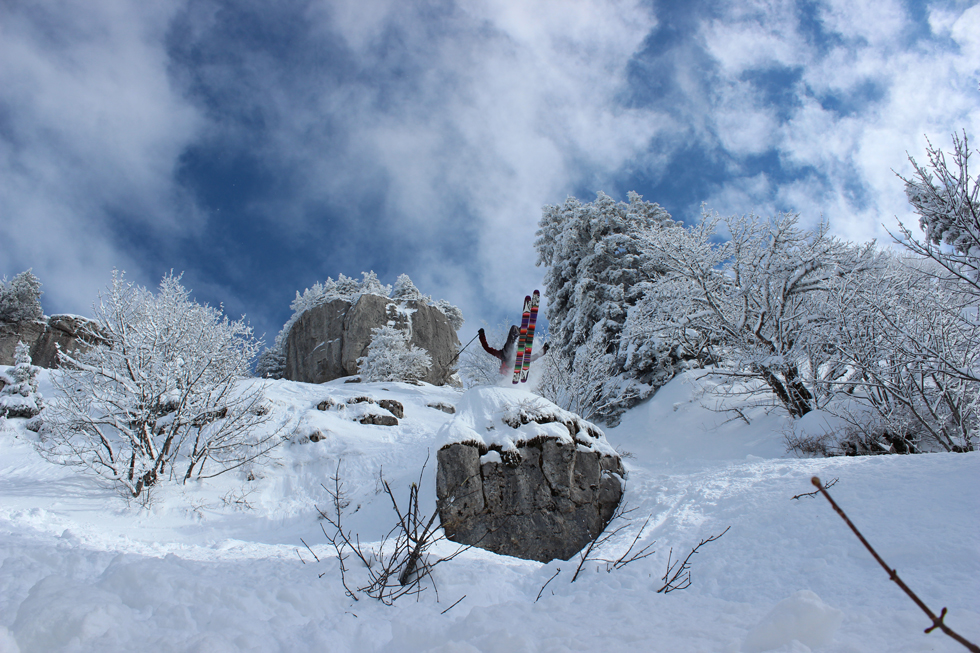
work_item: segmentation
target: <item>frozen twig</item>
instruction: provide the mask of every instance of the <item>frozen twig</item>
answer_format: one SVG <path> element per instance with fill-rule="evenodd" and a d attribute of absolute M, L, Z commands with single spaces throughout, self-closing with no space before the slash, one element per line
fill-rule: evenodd
<path fill-rule="evenodd" d="M 447 608 L 440 613 L 441 615 L 445 614 L 457 605 L 463 600 L 465 599 L 467 595 L 463 594 L 465 595 L 462 596 L 455 602 Z"/>
<path fill-rule="evenodd" d="M 823 494 L 834 509 L 841 517 L 879 564 L 886 570 L 890 579 L 896 583 L 931 620 L 933 625 L 925 629 L 925 633 L 929 633 L 937 628 L 974 653 L 980 653 L 980 647 L 965 639 L 946 625 L 944 619 L 947 613 L 947 608 L 943 607 L 939 616 L 935 615 L 924 603 L 899 577 L 896 570 L 889 567 L 851 521 L 829 494 L 818 477 L 814 476 L 811 481 L 819 493 Z"/>
<path fill-rule="evenodd" d="M 813 497 L 817 495 L 820 491 L 819 489 L 814 491 L 793 496 L 790 500 L 797 500 L 803 497 Z M 831 488 L 839 482 L 839 478 L 834 478 L 834 479 L 821 487 L 825 490 Z"/>
<path fill-rule="evenodd" d="M 580 555 L 580 561 L 570 582 L 574 583 L 587 562 L 595 561 L 605 563 L 608 571 L 620 568 L 630 563 L 651 556 L 655 551 L 650 549 L 656 541 L 650 543 L 638 550 L 633 550 L 649 522 L 650 517 L 648 517 L 635 536 L 627 551 L 617 558 L 607 559 L 599 556 L 602 548 L 612 539 L 631 525 L 632 521 L 628 516 L 636 509 L 625 509 L 625 503 L 620 503 L 609 522 L 607 529 L 589 543 L 585 550 Z M 622 519 L 624 522 L 610 529 L 617 519 Z"/>
<path fill-rule="evenodd" d="M 536 598 L 534 602 L 536 603 L 541 597 L 545 589 L 551 582 L 553 580 L 558 576 L 561 570 L 560 568 L 557 568 L 556 571 L 540 589 Z"/>
<path fill-rule="evenodd" d="M 678 560 L 671 564 L 672 549 L 670 550 L 668 558 L 667 570 L 662 579 L 665 583 L 657 592 L 665 594 L 675 590 L 682 590 L 688 588 L 691 584 L 690 565 L 689 561 L 694 554 L 697 553 L 701 546 L 719 539 L 730 530 L 731 525 L 718 535 L 714 535 L 702 540 L 694 547 L 683 561 Z"/>
<path fill-rule="evenodd" d="M 391 606 L 399 598 L 411 595 L 418 599 L 428 587 L 422 583 L 427 577 L 438 602 L 438 590 L 431 576 L 432 569 L 440 563 L 450 560 L 469 547 L 461 547 L 451 555 L 431 560 L 427 551 L 445 536 L 436 534 L 435 524 L 437 512 L 430 517 L 423 514 L 420 506 L 419 489 L 425 464 L 420 472 L 419 481 L 411 484 L 407 506 L 400 506 L 389 483 L 379 473 L 379 484 L 390 500 L 398 521 L 374 548 L 362 545 L 358 535 L 344 529 L 341 517 L 349 504 L 340 476 L 340 465 L 332 477 L 333 487 L 326 489 L 331 498 L 332 510 L 328 513 L 317 508 L 322 519 L 333 527 L 332 534 L 321 524 L 325 537 L 337 554 L 342 583 L 348 596 L 358 601 L 357 591 Z M 367 582 L 355 590 L 348 584 L 350 571 L 345 563 L 352 553 L 361 562 L 367 573 Z"/>

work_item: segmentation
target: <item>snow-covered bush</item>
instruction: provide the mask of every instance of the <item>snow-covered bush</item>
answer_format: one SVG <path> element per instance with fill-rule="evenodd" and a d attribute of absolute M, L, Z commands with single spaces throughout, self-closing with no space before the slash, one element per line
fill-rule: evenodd
<path fill-rule="evenodd" d="M 0 322 L 19 322 L 43 319 L 43 313 L 39 299 L 43 293 L 40 289 L 41 284 L 38 278 L 32 274 L 32 270 L 28 269 L 7 282 L 6 278 L 0 279 Z"/>
<path fill-rule="evenodd" d="M 242 465 L 262 455 L 278 443 L 278 433 L 267 433 L 258 428 L 267 418 L 260 408 L 261 386 L 240 385 L 259 346 L 246 322 L 228 320 L 219 309 L 195 303 L 173 274 L 163 278 L 157 294 L 125 281 L 122 275 L 114 271 L 111 284 L 94 309 L 104 342 L 83 353 L 60 354 L 61 372 L 52 379 L 60 393 L 45 409 L 40 450 L 55 461 L 81 466 L 124 488 L 131 497 L 139 497 L 160 481 L 168 479 L 184 482 L 194 475 L 206 479 Z"/>
<path fill-rule="evenodd" d="M 409 343 L 408 334 L 394 327 L 387 325 L 372 329 L 373 336 L 366 355 L 358 359 L 358 370 L 365 381 L 404 381 L 415 382 L 425 377 L 431 365 L 431 358 L 426 351 Z"/>
<path fill-rule="evenodd" d="M 7 370 L 2 379 L 5 383 L 0 391 L 0 417 L 10 417 L 31 418 L 38 414 L 43 406 L 42 397 L 38 390 L 38 383 L 37 378 L 40 368 L 32 365 L 29 349 L 24 343 L 18 342 L 15 351 L 15 365 Z"/>
<path fill-rule="evenodd" d="M 281 330 L 272 346 L 265 349 L 258 357 L 255 367 L 255 376 L 259 378 L 278 379 L 284 378 L 285 374 L 286 361 L 285 344 L 285 332 Z"/>
<path fill-rule="evenodd" d="M 584 370 L 588 366 L 599 365 L 617 378 L 598 384 L 603 388 L 595 399 L 600 407 L 594 414 L 597 419 L 615 420 L 617 415 L 638 399 L 647 396 L 665 380 L 659 372 L 659 355 L 635 356 L 635 343 L 622 339 L 629 309 L 640 300 L 642 283 L 658 278 L 664 272 L 656 258 L 640 246 L 643 234 L 662 231 L 669 232 L 680 228 L 658 204 L 643 201 L 640 195 L 630 192 L 629 203 L 617 202 L 601 192 L 593 203 L 584 203 L 570 197 L 561 206 L 545 206 L 535 241 L 539 264 L 547 267 L 545 279 L 548 302 L 547 316 L 554 346 L 552 355 L 570 369 L 593 375 L 594 369 Z"/>

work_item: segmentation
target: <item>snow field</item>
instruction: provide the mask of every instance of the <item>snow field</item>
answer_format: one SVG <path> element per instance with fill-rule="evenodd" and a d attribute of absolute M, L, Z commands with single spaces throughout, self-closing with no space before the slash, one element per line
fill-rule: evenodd
<path fill-rule="evenodd" d="M 248 471 L 234 472 L 200 483 L 158 489 L 149 508 L 126 504 L 117 494 L 69 468 L 53 466 L 36 455 L 20 420 L 10 420 L 0 429 L 0 652 L 67 651 L 514 651 L 960 651 L 962 647 L 940 633 L 922 634 L 928 621 L 874 561 L 822 497 L 790 499 L 811 489 L 810 476 L 840 480 L 830 491 L 881 554 L 934 611 L 949 606 L 948 624 L 973 642 L 980 640 L 980 511 L 976 501 L 980 453 L 801 460 L 782 458 L 783 419 L 757 411 L 747 414 L 751 424 L 706 410 L 696 400 L 687 374 L 626 415 L 619 427 L 605 430 L 610 445 L 631 453 L 626 494 L 637 527 L 651 516 L 640 545 L 656 540 L 656 554 L 609 573 L 595 562 L 570 584 L 578 560 L 541 565 L 471 549 L 434 570 L 438 590 L 387 607 L 363 596 L 359 602 L 346 598 L 312 504 L 326 505 L 323 487 L 340 462 L 354 512 L 347 521 L 368 542 L 381 538 L 395 518 L 375 479 L 381 469 L 401 499 L 429 453 L 430 461 L 422 480 L 423 505 L 434 507 L 435 435 L 453 417 L 426 405 L 432 403 L 460 404 L 461 394 L 452 389 L 385 383 L 368 384 L 264 382 L 276 414 L 298 433 L 271 460 Z M 364 426 L 335 410 L 317 411 L 314 406 L 327 395 L 339 401 L 363 394 L 402 401 L 406 412 L 398 427 Z M 671 546 L 674 558 L 730 525 L 731 531 L 693 556 L 691 588 L 657 595 Z M 636 530 L 628 530 L 608 546 L 610 556 L 624 551 Z M 326 437 L 318 442 L 300 442 L 316 429 Z M 435 553 L 451 553 L 457 547 L 442 542 Z M 310 544 L 322 562 L 316 563 L 299 538 Z M 534 600 L 558 568 L 562 570 Z"/>

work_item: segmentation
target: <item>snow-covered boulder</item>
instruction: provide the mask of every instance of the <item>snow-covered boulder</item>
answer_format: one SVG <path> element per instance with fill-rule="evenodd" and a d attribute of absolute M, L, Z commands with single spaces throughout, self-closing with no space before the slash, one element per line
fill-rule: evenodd
<path fill-rule="evenodd" d="M 596 426 L 538 396 L 522 390 L 496 387 L 482 387 L 469 390 L 460 400 L 455 417 L 440 430 L 437 477 L 437 508 L 448 539 L 476 546 L 501 554 L 546 562 L 556 558 L 568 560 L 602 532 L 622 498 L 625 472 L 619 457 Z"/>
<path fill-rule="evenodd" d="M 451 363 L 460 345 L 454 328 L 448 317 L 437 308 L 422 301 L 400 301 L 373 294 L 361 294 L 353 304 L 341 298 L 315 306 L 305 311 L 290 328 L 286 342 L 285 379 L 317 384 L 358 373 L 357 360 L 366 355 L 373 335 L 371 330 L 389 324 L 410 334 L 408 344 L 424 349 L 432 359 L 432 364 L 423 381 L 436 385 L 446 385 L 452 375 Z"/>

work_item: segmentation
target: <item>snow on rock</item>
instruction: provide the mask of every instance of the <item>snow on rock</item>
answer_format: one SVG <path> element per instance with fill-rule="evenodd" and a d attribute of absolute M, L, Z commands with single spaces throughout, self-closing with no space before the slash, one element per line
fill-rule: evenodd
<path fill-rule="evenodd" d="M 594 425 L 525 390 L 481 386 L 465 392 L 457 415 L 441 430 L 438 439 L 447 443 L 438 451 L 437 504 L 442 525 L 449 540 L 520 558 L 548 562 L 556 558 L 568 560 L 602 532 L 622 499 L 625 472 L 619 457 Z"/>
<path fill-rule="evenodd" d="M 478 445 L 482 450 L 515 451 L 520 446 L 537 438 L 552 438 L 568 444 L 574 443 L 604 456 L 617 456 L 615 449 L 609 444 L 604 434 L 593 424 L 539 396 L 525 390 L 490 386 L 472 388 L 465 392 L 458 403 L 454 417 L 438 432 L 437 440 L 444 446 L 453 443 L 470 443 Z"/>
<path fill-rule="evenodd" d="M 794 641 L 811 648 L 825 646 L 830 642 L 843 621 L 843 612 L 824 603 L 817 594 L 808 590 L 800 590 L 777 604 L 759 624 L 748 633 L 742 648 L 745 653 L 761 653 L 775 650 L 787 645 L 792 645 Z"/>

